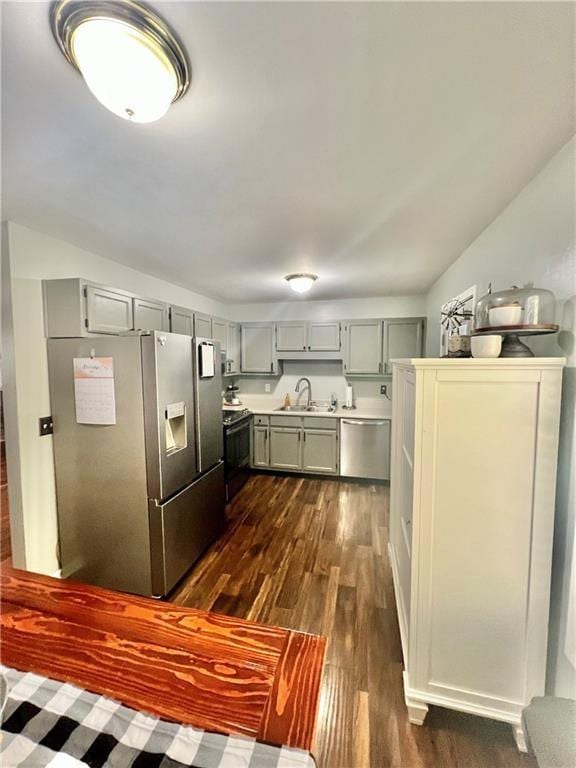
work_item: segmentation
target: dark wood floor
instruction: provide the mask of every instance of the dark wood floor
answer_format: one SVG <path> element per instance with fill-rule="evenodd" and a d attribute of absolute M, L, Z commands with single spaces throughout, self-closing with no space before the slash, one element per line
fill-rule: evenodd
<path fill-rule="evenodd" d="M 409 725 L 402 695 L 402 660 L 387 547 L 388 487 L 332 480 L 256 475 L 248 483 L 229 508 L 230 527 L 170 598 L 175 603 L 328 636 L 327 661 L 324 674 L 315 752 L 320 768 L 536 768 L 533 758 L 518 754 L 508 725 L 433 707 L 423 728 Z"/>

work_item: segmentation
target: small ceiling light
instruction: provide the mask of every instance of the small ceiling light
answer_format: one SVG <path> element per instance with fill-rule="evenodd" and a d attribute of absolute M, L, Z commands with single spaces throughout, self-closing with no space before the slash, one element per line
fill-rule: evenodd
<path fill-rule="evenodd" d="M 52 31 L 65 57 L 80 71 L 93 95 L 108 109 L 122 118 L 136 122 L 145 123 L 157 120 L 167 112 L 171 104 L 182 97 L 188 88 L 190 80 L 189 66 L 183 47 L 163 20 L 145 6 L 133 0 L 60 0 L 52 5 L 51 12 Z"/>
<path fill-rule="evenodd" d="M 309 291 L 313 284 L 318 279 L 318 275 L 307 273 L 298 273 L 294 274 L 286 275 L 285 279 L 294 291 L 301 294 Z"/>

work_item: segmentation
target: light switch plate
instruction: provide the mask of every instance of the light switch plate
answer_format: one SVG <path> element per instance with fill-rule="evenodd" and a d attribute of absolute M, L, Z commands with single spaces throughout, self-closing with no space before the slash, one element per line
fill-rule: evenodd
<path fill-rule="evenodd" d="M 264 391 L 267 393 L 270 393 L 271 390 L 270 383 L 265 383 L 264 387 Z"/>

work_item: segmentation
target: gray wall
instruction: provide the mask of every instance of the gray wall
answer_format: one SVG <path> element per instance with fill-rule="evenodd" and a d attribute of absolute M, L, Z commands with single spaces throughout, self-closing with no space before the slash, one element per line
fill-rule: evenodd
<path fill-rule="evenodd" d="M 576 454 L 574 427 L 576 380 L 575 323 L 576 308 L 575 177 L 576 139 L 572 139 L 433 285 L 427 296 L 427 355 L 439 355 L 439 314 L 442 303 L 473 285 L 477 285 L 477 297 L 484 295 L 491 281 L 495 290 L 532 282 L 536 286 L 552 290 L 557 297 L 557 321 L 561 327 L 559 335 L 536 338 L 530 343 L 536 354 L 567 356 L 568 362 L 564 374 L 559 468 L 557 489 L 548 688 L 559 695 L 576 697 L 576 567 L 574 563 L 576 500 L 575 462 Z"/>

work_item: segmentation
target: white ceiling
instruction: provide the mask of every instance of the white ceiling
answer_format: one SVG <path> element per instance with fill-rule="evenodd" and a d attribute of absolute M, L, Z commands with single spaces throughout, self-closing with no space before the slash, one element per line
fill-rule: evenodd
<path fill-rule="evenodd" d="M 155 3 L 185 42 L 194 72 L 190 92 L 159 123 L 130 125 L 101 108 L 57 48 L 48 26 L 48 3 L 3 2 L 3 216 L 180 285 L 229 301 L 281 300 L 290 295 L 282 275 L 308 269 L 321 275 L 309 299 L 422 293 L 574 133 L 574 5 L 570 3 L 287 3 Z"/>

